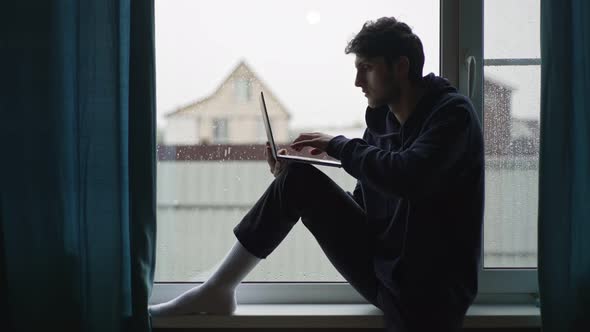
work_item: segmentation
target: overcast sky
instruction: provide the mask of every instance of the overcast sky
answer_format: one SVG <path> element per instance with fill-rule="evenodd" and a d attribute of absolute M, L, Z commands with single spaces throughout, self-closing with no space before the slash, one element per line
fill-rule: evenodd
<path fill-rule="evenodd" d="M 424 75 L 430 72 L 439 73 L 439 0 L 396 1 L 392 0 L 339 1 L 335 0 L 299 0 L 295 1 L 273 0 L 156 0 L 156 63 L 158 122 L 163 125 L 163 114 L 173 111 L 177 107 L 211 94 L 241 59 L 245 60 L 283 103 L 292 116 L 292 126 L 342 126 L 363 120 L 366 101 L 359 88 L 354 86 L 354 55 L 344 55 L 344 48 L 365 21 L 385 16 L 394 16 L 410 25 L 423 42 L 426 56 Z M 539 9 L 538 0 L 487 0 L 486 5 L 486 22 L 485 57 L 538 57 Z M 516 89 L 513 105 L 515 116 L 538 118 L 537 68 L 501 68 L 490 74 Z"/>

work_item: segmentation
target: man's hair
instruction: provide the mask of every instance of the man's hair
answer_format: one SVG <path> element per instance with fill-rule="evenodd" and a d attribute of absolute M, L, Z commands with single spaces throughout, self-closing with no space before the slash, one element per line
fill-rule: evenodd
<path fill-rule="evenodd" d="M 419 81 L 422 77 L 424 58 L 423 46 L 419 38 L 413 33 L 411 28 L 406 24 L 397 20 L 393 17 L 382 17 L 375 21 L 367 21 L 363 26 L 359 33 L 349 42 L 345 49 L 346 54 L 352 53 L 364 57 L 372 57 L 383 56 L 386 62 L 390 65 L 401 56 L 406 56 L 409 61 L 409 71 L 408 76 L 411 81 Z"/>

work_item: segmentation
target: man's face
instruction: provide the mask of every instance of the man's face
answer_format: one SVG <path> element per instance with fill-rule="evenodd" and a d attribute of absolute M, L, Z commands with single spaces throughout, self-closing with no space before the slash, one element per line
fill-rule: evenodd
<path fill-rule="evenodd" d="M 355 64 L 357 71 L 355 82 L 355 86 L 360 87 L 367 98 L 369 106 L 373 108 L 381 106 L 385 104 L 398 102 L 400 96 L 400 84 L 399 80 L 396 76 L 395 71 L 396 66 L 388 65 L 383 57 L 378 57 L 368 58 L 356 55 Z"/>

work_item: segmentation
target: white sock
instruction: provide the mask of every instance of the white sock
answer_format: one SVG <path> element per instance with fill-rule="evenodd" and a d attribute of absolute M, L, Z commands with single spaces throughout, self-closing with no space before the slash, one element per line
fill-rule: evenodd
<path fill-rule="evenodd" d="M 253 255 L 244 248 L 238 240 L 233 246 L 215 272 L 210 276 L 206 282 L 187 291 L 176 298 L 164 303 L 149 306 L 149 311 L 152 316 L 162 316 L 179 315 L 199 313 L 222 314 L 230 314 L 234 312 L 237 306 L 237 302 L 235 296 L 235 289 L 248 274 L 258 263 L 261 259 Z"/>

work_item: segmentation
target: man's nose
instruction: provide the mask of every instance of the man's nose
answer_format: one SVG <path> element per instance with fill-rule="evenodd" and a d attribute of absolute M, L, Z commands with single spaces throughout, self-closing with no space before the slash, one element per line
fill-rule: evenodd
<path fill-rule="evenodd" d="M 360 87 L 362 87 L 363 83 L 364 83 L 361 77 L 359 76 L 361 75 L 356 75 L 355 80 L 355 86 Z"/>

